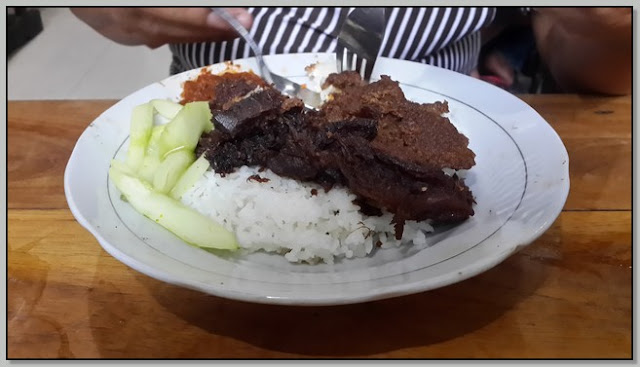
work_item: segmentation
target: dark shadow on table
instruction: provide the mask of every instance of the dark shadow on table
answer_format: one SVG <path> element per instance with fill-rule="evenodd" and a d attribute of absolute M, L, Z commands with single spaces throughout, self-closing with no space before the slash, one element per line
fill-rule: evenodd
<path fill-rule="evenodd" d="M 424 346 L 449 340 L 477 330 L 499 318 L 522 300 L 535 293 L 546 277 L 547 267 L 535 263 L 526 255 L 516 254 L 489 271 L 457 284 L 418 294 L 360 304 L 324 307 L 300 307 L 254 304 L 229 300 L 163 283 L 131 270 L 127 277 L 141 283 L 159 304 L 131 304 L 117 289 L 109 290 L 109 285 L 101 284 L 97 287 L 110 294 L 96 295 L 95 304 L 89 297 L 90 321 L 102 357 L 201 358 L 250 358 L 304 356 L 312 358 L 335 357 L 342 358 L 363 357 L 408 348 Z M 237 347 L 232 351 L 219 343 L 223 339 L 216 336 L 228 337 L 247 344 L 245 354 L 241 355 Z M 170 325 L 181 324 L 192 331 L 174 330 Z M 187 340 L 186 335 L 200 335 L 196 340 Z M 96 275 L 96 282 L 100 282 L 100 263 Z M 132 355 L 123 356 L 120 351 L 127 349 Z M 120 319 L 121 325 L 111 325 L 114 319 Z M 158 311 L 162 306 L 172 314 Z M 163 317 L 170 317 L 172 322 L 164 322 Z"/>

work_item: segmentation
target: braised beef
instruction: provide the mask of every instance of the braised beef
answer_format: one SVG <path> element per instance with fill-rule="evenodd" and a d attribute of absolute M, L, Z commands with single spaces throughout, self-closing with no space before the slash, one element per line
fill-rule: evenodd
<path fill-rule="evenodd" d="M 231 103 L 219 103 L 215 98 L 210 102 L 215 129 L 201 137 L 197 150 L 198 155 L 204 153 L 216 172 L 229 173 L 243 165 L 267 167 L 279 175 L 305 181 L 317 182 L 327 190 L 336 185 L 344 185 L 357 195 L 362 211 L 370 215 L 380 215 L 382 207 L 393 213 L 397 239 L 401 238 L 404 221 L 432 219 L 436 222 L 449 223 L 463 221 L 473 214 L 473 197 L 467 186 L 456 175 L 447 176 L 442 168 L 467 169 L 474 165 L 474 154 L 468 147 L 468 140 L 442 114 L 448 112 L 447 103 L 421 104 L 408 101 L 397 83 L 384 75 L 380 81 L 369 84 L 364 84 L 357 74 L 347 72 L 330 76 L 326 82 L 341 90 L 318 111 L 305 109 L 300 100 L 286 97 L 270 87 L 265 87 Z M 233 85 L 230 82 L 217 85 Z M 216 95 L 223 93 L 218 89 Z"/>

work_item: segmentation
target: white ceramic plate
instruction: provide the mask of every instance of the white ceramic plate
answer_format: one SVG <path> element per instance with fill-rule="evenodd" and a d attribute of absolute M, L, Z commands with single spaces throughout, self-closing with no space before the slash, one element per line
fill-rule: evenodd
<path fill-rule="evenodd" d="M 563 143 L 554 131 L 536 111 L 513 95 L 484 82 L 450 71 L 417 63 L 381 58 L 377 63 L 374 78 L 383 73 L 400 82 L 408 99 L 419 102 L 448 100 L 451 112 L 451 120 L 469 139 L 471 148 L 477 155 L 475 167 L 468 172 L 466 180 L 476 199 L 475 215 L 460 225 L 441 229 L 430 235 L 428 245 L 379 250 L 370 257 L 340 261 L 332 265 L 291 264 L 281 256 L 259 253 L 243 256 L 216 255 L 187 245 L 167 231 L 136 212 L 119 198 L 119 194 L 107 177 L 110 159 L 124 155 L 132 107 L 155 98 L 179 99 L 182 82 L 195 77 L 201 71 L 195 70 L 171 77 L 142 89 L 123 99 L 92 122 L 78 140 L 65 171 L 65 193 L 71 210 L 78 222 L 90 231 L 110 254 L 132 268 L 157 279 L 223 297 L 253 302 L 300 305 L 324 305 L 354 303 L 403 295 L 429 290 L 463 280 L 491 268 L 538 237 L 547 230 L 560 213 L 569 192 L 568 156 Z M 331 62 L 332 54 L 269 55 L 265 60 L 274 71 L 300 82 L 306 82 L 304 67 L 318 61 Z M 257 69 L 253 59 L 236 62 L 246 68 Z M 214 72 L 224 69 L 224 65 L 211 66 Z"/>

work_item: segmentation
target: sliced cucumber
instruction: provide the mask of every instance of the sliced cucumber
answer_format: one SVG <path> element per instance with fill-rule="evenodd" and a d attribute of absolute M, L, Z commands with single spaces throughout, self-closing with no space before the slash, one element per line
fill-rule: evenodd
<path fill-rule="evenodd" d="M 235 235 L 205 216 L 185 206 L 178 201 L 165 195 L 155 192 L 149 184 L 123 171 L 112 165 L 109 171 L 110 178 L 132 206 L 140 213 L 161 225 L 191 245 L 207 248 L 229 250 L 234 250 L 238 248 Z"/>
<path fill-rule="evenodd" d="M 146 149 L 151 133 L 153 122 L 153 107 L 149 102 L 135 107 L 133 110 L 130 126 L 130 141 L 127 153 L 127 164 L 134 170 L 138 170 L 142 164 L 145 154 Z"/>
<path fill-rule="evenodd" d="M 170 195 L 173 199 L 179 200 L 185 192 L 189 190 L 202 176 L 206 172 L 210 165 L 209 161 L 202 155 L 194 162 L 187 169 L 178 180 L 171 190 Z"/>
<path fill-rule="evenodd" d="M 145 156 L 143 163 L 139 171 L 139 177 L 148 182 L 153 183 L 156 171 L 162 162 L 160 158 L 153 156 Z"/>
<path fill-rule="evenodd" d="M 161 162 L 159 143 L 162 132 L 164 131 L 165 125 L 159 125 L 153 127 L 147 147 L 142 165 L 139 172 L 140 177 L 150 183 L 152 183 L 156 171 Z"/>
<path fill-rule="evenodd" d="M 158 157 L 160 156 L 160 149 L 159 145 L 161 136 L 164 130 L 166 125 L 160 125 L 152 127 L 151 133 L 147 147 L 146 154 L 149 155 L 154 155 Z"/>
<path fill-rule="evenodd" d="M 211 121 L 212 115 L 209 106 L 207 102 L 192 102 L 185 105 L 169 123 L 165 125 L 165 128 L 160 138 L 159 146 L 160 148 L 160 155 L 163 156 L 168 152 L 177 149 L 194 150 L 202 133 L 208 131 L 212 130 L 213 126 Z"/>
<path fill-rule="evenodd" d="M 163 99 L 155 99 L 150 102 L 154 108 L 159 114 L 168 119 L 173 119 L 177 114 L 183 107 L 181 104 L 169 100 Z"/>
<path fill-rule="evenodd" d="M 134 171 L 131 169 L 132 168 L 123 162 L 121 161 L 115 160 L 111 160 L 110 168 L 111 167 L 112 167 L 126 174 L 131 175 L 135 175 Z"/>
<path fill-rule="evenodd" d="M 172 189 L 178 180 L 195 159 L 194 151 L 188 150 L 178 150 L 170 154 L 160 163 L 155 172 L 153 180 L 153 186 L 155 190 L 161 193 L 166 194 Z"/>

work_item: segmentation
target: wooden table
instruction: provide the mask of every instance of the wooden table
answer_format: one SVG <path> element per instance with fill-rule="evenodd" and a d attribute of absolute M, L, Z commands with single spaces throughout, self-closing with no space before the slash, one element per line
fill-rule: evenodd
<path fill-rule="evenodd" d="M 570 156 L 571 190 L 566 206 L 557 221 L 539 240 L 493 269 L 463 282 L 430 292 L 358 305 L 304 308 L 251 304 L 223 299 L 159 282 L 132 270 L 107 254 L 92 236 L 75 221 L 66 204 L 63 189 L 63 170 L 76 140 L 88 124 L 115 101 L 57 101 L 9 102 L 8 112 L 8 357 L 83 358 L 360 358 L 575 357 L 630 358 L 632 330 L 631 187 L 631 98 L 602 98 L 573 95 L 548 95 L 544 96 L 521 96 L 545 117 L 562 137 Z"/>

